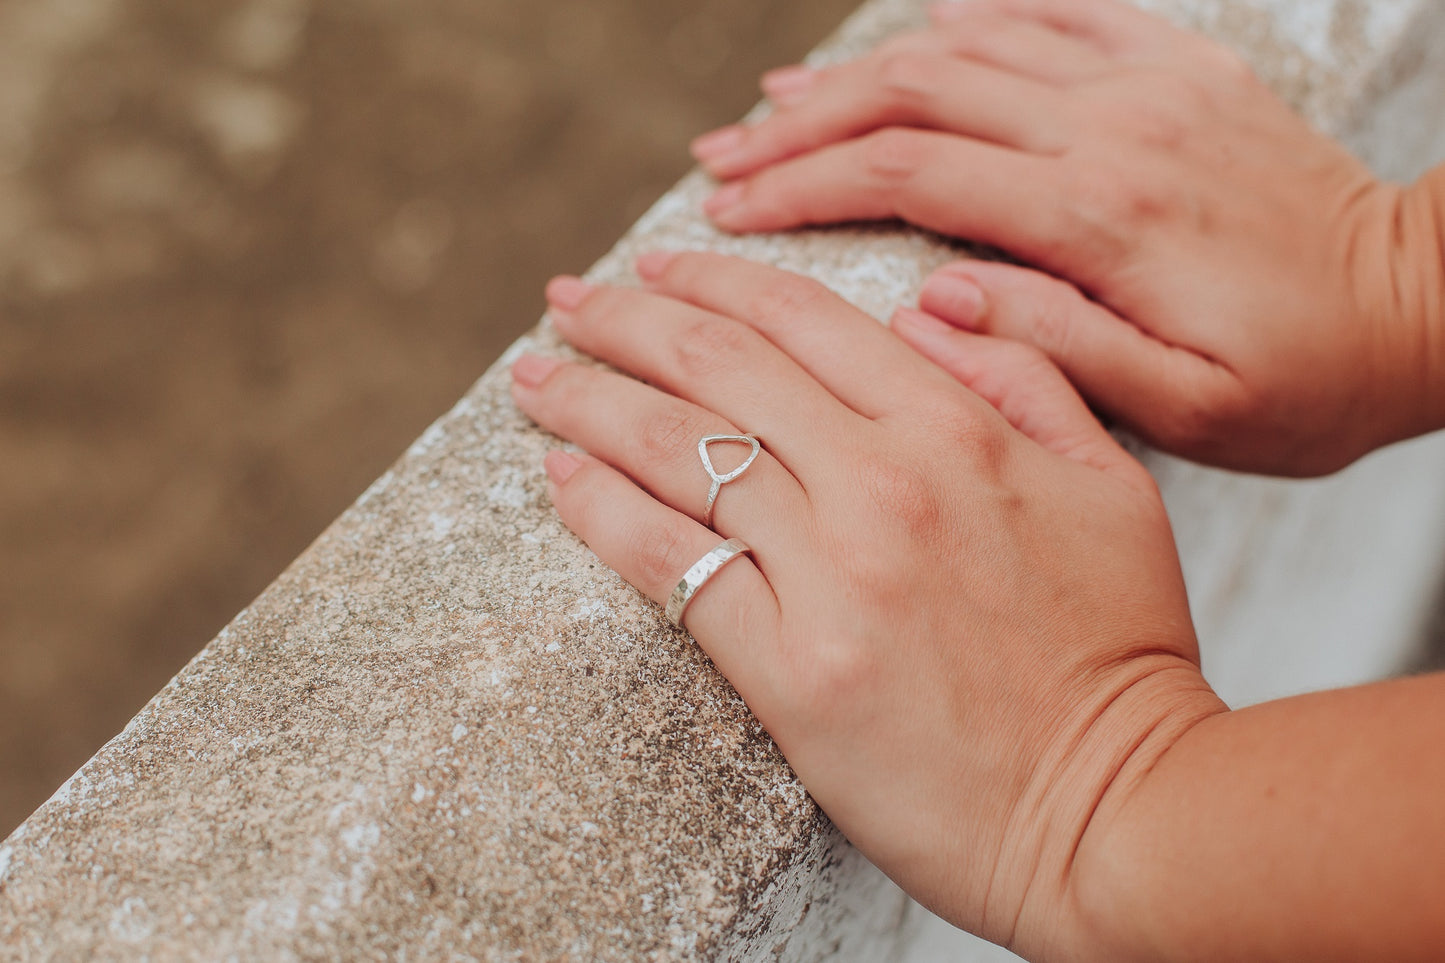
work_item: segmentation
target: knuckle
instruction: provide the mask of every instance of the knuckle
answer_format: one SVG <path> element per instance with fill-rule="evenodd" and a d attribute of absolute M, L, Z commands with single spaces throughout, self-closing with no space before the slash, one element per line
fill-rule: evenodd
<path fill-rule="evenodd" d="M 1061 284 L 1051 284 L 1047 289 L 1047 294 L 1036 301 L 1035 312 L 1030 325 L 1030 336 L 1033 348 L 1042 356 L 1063 357 L 1068 353 L 1076 314 L 1081 307 L 1080 299 L 1075 291 Z"/>
<path fill-rule="evenodd" d="M 864 169 L 871 182 L 887 191 L 912 181 L 928 162 L 930 152 L 928 142 L 921 133 L 905 128 L 887 128 L 865 136 L 862 143 Z"/>
<path fill-rule="evenodd" d="M 1006 367 L 1013 372 L 1036 377 L 1047 371 L 1052 375 L 1056 370 L 1047 353 L 1038 346 L 1016 341 L 1006 341 L 998 346 L 1000 367 Z"/>
<path fill-rule="evenodd" d="M 676 519 L 661 523 L 655 521 L 634 523 L 626 537 L 627 552 L 643 584 L 661 591 L 668 590 L 681 578 L 689 562 L 686 549 L 687 537 L 682 525 Z"/>
<path fill-rule="evenodd" d="M 592 323 L 604 324 L 633 308 L 638 292 L 628 289 L 610 286 L 599 286 L 589 293 L 577 312 L 578 317 Z"/>
<path fill-rule="evenodd" d="M 843 715 L 852 715 L 860 695 L 876 682 L 876 666 L 864 646 L 850 640 L 831 640 L 804 647 L 791 674 L 796 678 L 798 704 L 804 717 L 813 721 L 824 721 Z"/>
<path fill-rule="evenodd" d="M 590 390 L 589 382 L 595 374 L 583 365 L 574 363 L 564 363 L 551 372 L 541 385 L 542 395 L 550 409 L 556 411 L 572 411 L 583 410 L 580 406 L 586 405 Z"/>
<path fill-rule="evenodd" d="M 1223 390 L 1217 387 L 1196 385 L 1183 393 L 1177 404 L 1172 405 L 1162 426 L 1160 442 L 1176 451 L 1197 453 L 1210 451 L 1236 437 L 1239 426 L 1251 420 L 1254 407 L 1244 391 Z"/>
<path fill-rule="evenodd" d="M 638 465 L 649 465 L 670 464 L 678 458 L 680 452 L 685 452 L 696 445 L 699 438 L 707 433 L 691 414 L 679 406 L 669 405 L 645 416 L 642 424 L 634 434 L 638 457 Z"/>
<path fill-rule="evenodd" d="M 748 316 L 758 322 L 769 326 L 788 322 L 800 316 L 806 316 L 818 312 L 834 295 L 820 282 L 804 277 L 788 275 L 776 279 L 752 296 L 747 306 Z"/>
<path fill-rule="evenodd" d="M 700 283 L 707 275 L 708 255 L 695 251 L 687 250 L 675 253 L 668 262 L 658 280 L 666 290 L 677 292 L 695 291 L 703 287 Z"/>
<path fill-rule="evenodd" d="M 1138 237 L 1141 230 L 1165 220 L 1172 212 L 1174 206 L 1168 195 L 1146 177 L 1128 177 L 1109 167 L 1090 164 L 1078 170 L 1067 185 L 1068 209 L 1076 223 L 1076 229 L 1093 238 L 1116 238 L 1125 248 L 1129 239 Z"/>
<path fill-rule="evenodd" d="M 917 51 L 900 51 L 881 58 L 878 64 L 878 83 L 886 98 L 904 107 L 929 98 L 938 88 L 940 83 L 940 63 L 936 58 Z"/>
<path fill-rule="evenodd" d="M 673 346 L 674 361 L 680 374 L 687 379 L 705 379 L 736 368 L 748 351 L 749 345 L 746 329 L 735 322 L 720 318 L 709 318 L 692 323 L 680 332 Z"/>
<path fill-rule="evenodd" d="M 888 522 L 915 538 L 930 541 L 937 536 L 945 509 L 938 487 L 928 475 L 914 467 L 888 457 L 869 456 L 860 459 L 855 470 L 859 473 L 860 489 Z"/>
<path fill-rule="evenodd" d="M 1231 49 L 1216 43 L 1206 43 L 1200 55 L 1202 62 L 1208 71 L 1231 83 L 1253 86 L 1257 81 L 1257 75 L 1248 61 Z"/>

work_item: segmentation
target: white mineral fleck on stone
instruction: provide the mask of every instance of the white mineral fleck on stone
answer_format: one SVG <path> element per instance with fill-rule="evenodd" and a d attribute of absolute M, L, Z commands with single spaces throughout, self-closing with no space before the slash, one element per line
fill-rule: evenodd
<path fill-rule="evenodd" d="M 525 508 L 532 500 L 523 482 L 521 472 L 514 470 L 503 470 L 496 482 L 488 489 L 487 497 L 490 502 L 518 509 Z"/>
<path fill-rule="evenodd" d="M 412 803 L 420 803 L 427 797 L 427 791 L 425 787 L 418 782 L 414 787 L 411 797 Z"/>
<path fill-rule="evenodd" d="M 407 452 L 408 457 L 419 457 L 426 454 L 439 444 L 446 439 L 446 430 L 441 421 L 430 425 L 410 447 Z"/>
<path fill-rule="evenodd" d="M 8 876 L 13 855 L 13 849 L 7 846 L 5 847 L 0 847 L 0 884 L 3 884 Z"/>
<path fill-rule="evenodd" d="M 366 852 L 373 848 L 380 842 L 380 829 L 378 825 L 369 823 L 350 827 L 340 833 L 341 840 L 350 850 L 358 852 Z M 419 784 L 416 789 L 423 795 L 419 798 L 413 793 L 413 800 L 418 802 L 425 797 L 425 791 Z"/>
<path fill-rule="evenodd" d="M 456 519 L 438 512 L 433 512 L 427 517 L 432 537 L 439 540 L 450 534 L 456 523 Z"/>
<path fill-rule="evenodd" d="M 573 619 L 580 620 L 602 617 L 610 613 L 611 609 L 606 599 L 602 598 L 590 598 L 582 601 L 571 610 L 570 614 Z"/>
<path fill-rule="evenodd" d="M 147 939 L 153 931 L 154 927 L 147 904 L 142 898 L 126 898 L 114 912 L 109 927 L 110 932 L 119 942 L 135 944 Z"/>
<path fill-rule="evenodd" d="M 457 723 L 453 728 L 451 734 L 452 741 L 459 741 L 467 735 L 468 731 L 467 727 L 461 723 Z"/>

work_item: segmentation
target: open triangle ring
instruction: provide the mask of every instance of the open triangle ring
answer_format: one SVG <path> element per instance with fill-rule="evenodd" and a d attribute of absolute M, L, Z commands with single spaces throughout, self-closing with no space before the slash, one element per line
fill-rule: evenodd
<path fill-rule="evenodd" d="M 714 504 L 723 485 L 740 477 L 752 464 L 760 452 L 762 443 L 752 434 L 739 435 L 715 434 L 703 436 L 698 445 L 698 450 L 703 466 L 711 479 L 711 485 L 705 505 L 703 520 L 704 525 L 711 527 Z M 721 443 L 737 443 L 750 445 L 751 450 L 746 459 L 737 467 L 725 474 L 719 474 L 714 467 L 709 451 L 709 446 Z"/>

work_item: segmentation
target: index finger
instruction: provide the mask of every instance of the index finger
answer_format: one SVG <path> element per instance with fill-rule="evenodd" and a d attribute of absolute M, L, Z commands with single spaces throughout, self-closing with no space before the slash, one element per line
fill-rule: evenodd
<path fill-rule="evenodd" d="M 873 420 L 935 401 L 940 391 L 952 391 L 957 385 L 937 368 L 927 363 L 884 326 L 814 280 L 744 259 L 700 252 L 653 252 L 639 259 L 638 272 L 656 291 L 733 319 L 756 330 L 794 360 L 845 406 Z"/>

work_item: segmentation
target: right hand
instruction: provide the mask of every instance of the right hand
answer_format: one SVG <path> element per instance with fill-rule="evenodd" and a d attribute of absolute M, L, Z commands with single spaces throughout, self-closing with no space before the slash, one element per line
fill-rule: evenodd
<path fill-rule="evenodd" d="M 696 149 L 708 170 L 730 181 L 708 205 L 719 226 L 736 231 L 776 230 L 807 224 L 899 217 L 933 230 L 998 246 L 1071 283 L 1006 265 L 960 262 L 935 273 L 923 291 L 922 307 L 963 327 L 1032 343 L 1061 367 L 1095 407 L 1164 449 L 1224 467 L 1293 475 L 1331 472 L 1382 444 L 1445 425 L 1441 234 L 1428 183 L 1410 191 L 1378 181 L 1358 160 L 1296 116 L 1229 51 L 1114 0 L 974 0 L 940 6 L 933 30 L 896 39 L 861 61 L 816 72 L 796 67 L 765 81 L 779 108 L 759 125 L 700 140 Z"/>

